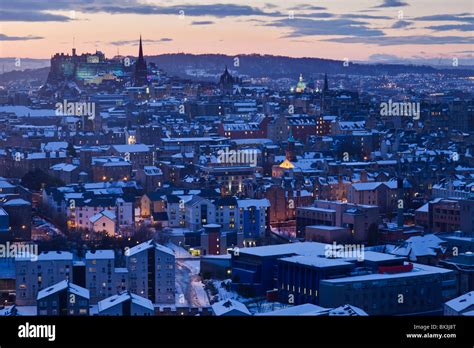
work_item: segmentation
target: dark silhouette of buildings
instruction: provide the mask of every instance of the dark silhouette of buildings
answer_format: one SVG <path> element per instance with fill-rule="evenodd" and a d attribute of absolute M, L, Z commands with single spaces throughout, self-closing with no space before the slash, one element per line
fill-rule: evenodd
<path fill-rule="evenodd" d="M 227 65 L 224 72 L 221 76 L 219 82 L 219 87 L 221 91 L 225 94 L 231 94 L 233 90 L 233 86 L 236 81 L 232 75 L 228 72 Z"/>

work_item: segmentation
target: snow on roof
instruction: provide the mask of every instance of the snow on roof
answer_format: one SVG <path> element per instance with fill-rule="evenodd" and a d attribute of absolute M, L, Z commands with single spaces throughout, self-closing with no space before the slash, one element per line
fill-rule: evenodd
<path fill-rule="evenodd" d="M 344 261 L 340 259 L 335 259 L 322 257 L 312 256 L 297 255 L 297 256 L 286 257 L 279 260 L 293 263 L 319 268 L 323 268 L 343 266 L 352 266 L 353 264 L 349 262 Z"/>
<path fill-rule="evenodd" d="M 328 311 L 329 309 L 322 307 L 309 303 L 298 305 L 272 311 L 268 312 L 260 313 L 256 314 L 256 316 L 306 316 L 315 315 L 319 313 Z"/>
<path fill-rule="evenodd" d="M 144 165 L 143 170 L 146 175 L 161 175 L 163 174 L 161 170 L 161 169 L 157 168 L 159 167 L 153 166 L 145 166 Z"/>
<path fill-rule="evenodd" d="M 276 245 L 272 245 L 256 247 L 244 248 L 239 249 L 240 254 L 252 255 L 262 257 L 272 256 L 287 255 L 295 254 L 296 255 L 308 255 L 313 254 L 320 255 L 324 255 L 325 251 L 326 244 L 314 242 L 304 242 L 300 243 L 296 242 L 298 243 L 293 243 Z"/>
<path fill-rule="evenodd" d="M 13 199 L 3 204 L 5 206 L 16 206 L 27 205 L 31 205 L 31 203 L 25 200 L 18 198 L 17 199 Z"/>
<path fill-rule="evenodd" d="M 37 261 L 62 261 L 73 260 L 73 254 L 69 252 L 65 251 L 50 251 L 48 252 L 43 252 L 38 255 Z M 16 258 L 18 260 L 29 260 L 32 258 L 28 257 L 21 256 Z"/>
<path fill-rule="evenodd" d="M 97 250 L 93 251 L 87 251 L 86 254 L 85 258 L 88 260 L 93 259 L 114 259 L 115 257 L 114 251 L 112 250 Z"/>
<path fill-rule="evenodd" d="M 410 261 L 416 261 L 417 257 L 424 256 L 436 256 L 438 251 L 443 253 L 445 249 L 443 245 L 446 242 L 433 234 L 430 234 L 422 236 L 413 236 L 404 241 L 402 245 L 396 247 L 389 253 L 396 255 L 405 256 L 409 256 Z"/>
<path fill-rule="evenodd" d="M 345 229 L 345 227 L 335 226 L 317 225 L 311 225 L 306 227 L 307 228 L 313 228 L 321 230 L 334 231 L 338 230 Z"/>
<path fill-rule="evenodd" d="M 142 243 L 131 248 L 126 251 L 126 256 L 131 256 L 143 251 L 147 250 L 154 246 L 156 249 L 160 251 L 168 254 L 174 256 L 174 254 L 173 250 L 155 242 L 153 240 L 149 240 L 149 241 Z"/>
<path fill-rule="evenodd" d="M 11 316 L 16 314 L 16 305 L 13 305 L 9 306 L 5 306 L 4 308 L 0 309 L 0 316 Z"/>
<path fill-rule="evenodd" d="M 228 139 L 225 137 L 188 137 L 186 138 L 161 138 L 161 139 L 164 143 L 173 142 L 204 142 L 219 141 L 223 141 Z"/>
<path fill-rule="evenodd" d="M 237 145 L 254 144 L 271 144 L 272 142 L 272 140 L 264 138 L 252 138 L 250 139 L 232 139 L 231 141 Z"/>
<path fill-rule="evenodd" d="M 452 270 L 420 264 L 413 263 L 413 270 L 411 271 L 399 273 L 380 273 L 357 276 L 321 280 L 321 282 L 325 282 L 337 284 L 338 283 L 348 283 L 366 281 L 372 281 L 393 279 L 402 278 L 414 277 L 419 276 L 439 274 L 453 272 Z"/>
<path fill-rule="evenodd" d="M 461 312 L 467 310 L 465 309 L 470 309 L 470 310 L 474 309 L 474 290 L 451 300 L 444 304 L 457 312 Z"/>
<path fill-rule="evenodd" d="M 150 149 L 147 145 L 143 144 L 127 144 L 125 145 L 113 145 L 113 148 L 117 151 L 121 153 L 127 153 L 142 152 L 148 152 Z"/>
<path fill-rule="evenodd" d="M 330 213 L 334 213 L 337 211 L 333 209 L 319 208 L 321 207 L 313 207 L 309 206 L 307 207 L 302 207 L 303 209 L 308 210 L 316 211 L 321 212 Z"/>
<path fill-rule="evenodd" d="M 67 280 L 62 281 L 42 290 L 38 292 L 37 299 L 38 300 L 39 300 L 57 292 L 61 291 L 67 288 L 69 292 L 87 299 L 89 299 L 89 290 L 86 289 L 72 283 Z"/>
<path fill-rule="evenodd" d="M 42 144 L 42 150 L 46 152 L 50 151 L 54 151 L 65 150 L 68 148 L 68 143 L 66 142 L 56 141 L 58 142 L 49 142 L 45 144 Z"/>
<path fill-rule="evenodd" d="M 246 199 L 238 200 L 238 207 L 240 208 L 247 209 L 254 206 L 257 207 L 261 208 L 264 207 L 270 207 L 270 203 L 268 199 L 264 198 L 265 199 Z"/>
<path fill-rule="evenodd" d="M 148 309 L 152 311 L 154 310 L 153 303 L 149 299 L 139 296 L 128 291 L 125 291 L 119 294 L 114 295 L 98 302 L 98 307 L 99 313 L 121 303 L 125 301 L 130 300 L 134 304 Z"/>
<path fill-rule="evenodd" d="M 328 316 L 368 316 L 368 314 L 363 310 L 357 307 L 350 305 L 344 305 L 330 310 L 328 314 L 330 315 Z"/>
<path fill-rule="evenodd" d="M 395 260 L 397 259 L 402 260 L 405 258 L 397 255 L 393 255 L 379 252 L 370 251 L 366 250 L 363 253 L 363 258 L 365 261 L 380 262 L 380 261 Z"/>
<path fill-rule="evenodd" d="M 365 125 L 365 121 L 338 121 L 340 129 L 345 130 L 357 130 L 364 129 Z"/>
<path fill-rule="evenodd" d="M 24 106 L 0 106 L 0 112 L 11 112 L 15 114 L 16 116 L 20 117 L 29 116 L 33 117 L 56 116 L 56 109 L 32 109 L 28 107 Z"/>
<path fill-rule="evenodd" d="M 356 183 L 352 184 L 352 187 L 357 191 L 368 191 L 374 190 L 379 187 L 382 183 L 380 182 L 366 182 L 362 183 Z"/>
<path fill-rule="evenodd" d="M 22 306 L 12 305 L 10 306 L 6 306 L 5 308 L 1 309 L 0 310 L 0 316 L 14 316 L 12 315 L 21 316 L 36 316 L 37 314 L 37 306 Z"/>
<path fill-rule="evenodd" d="M 14 188 L 15 186 L 8 182 L 9 181 L 4 180 L 0 180 L 0 188 Z"/>
<path fill-rule="evenodd" d="M 111 220 L 115 220 L 116 216 L 115 215 L 112 211 L 106 210 L 104 210 L 96 214 L 89 218 L 89 220 L 93 223 L 97 222 L 100 218 L 105 217 Z"/>
<path fill-rule="evenodd" d="M 55 158 L 65 158 L 67 157 L 66 152 L 47 152 L 49 153 L 43 152 L 36 152 L 34 153 L 28 153 L 27 155 L 27 159 L 32 160 L 36 159 Z"/>
<path fill-rule="evenodd" d="M 61 171 L 70 172 L 74 170 L 79 167 L 72 164 L 64 163 L 59 163 L 50 167 L 50 170 Z"/>
<path fill-rule="evenodd" d="M 223 300 L 215 303 L 211 306 L 213 311 L 216 316 L 220 316 L 234 310 L 238 311 L 247 315 L 252 315 L 244 304 L 238 301 L 231 299 L 226 299 L 228 300 Z"/>
<path fill-rule="evenodd" d="M 221 226 L 220 224 L 210 223 L 211 224 L 206 224 L 202 226 L 205 228 L 220 228 Z"/>
<path fill-rule="evenodd" d="M 429 212 L 429 203 L 427 203 L 425 204 L 416 210 L 418 212 L 427 212 L 425 213 Z"/>

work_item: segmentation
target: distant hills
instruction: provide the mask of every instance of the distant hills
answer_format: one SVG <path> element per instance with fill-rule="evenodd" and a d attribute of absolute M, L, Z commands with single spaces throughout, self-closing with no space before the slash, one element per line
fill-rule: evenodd
<path fill-rule="evenodd" d="M 11 71 L 0 74 L 0 84 L 4 84 L 17 81 L 18 82 L 22 80 L 36 80 L 44 83 L 46 81 L 50 68 L 51 67 L 42 67 L 44 68 L 32 69 L 27 69 L 22 71 L 18 70 Z"/>
<path fill-rule="evenodd" d="M 291 78 L 296 79 L 301 72 L 306 77 L 316 74 L 326 73 L 330 75 L 339 74 L 368 75 L 394 75 L 402 73 L 416 73 L 421 74 L 438 72 L 466 76 L 472 76 L 474 70 L 464 67 L 450 68 L 444 67 L 436 68 L 428 66 L 393 64 L 364 64 L 339 61 L 319 58 L 295 58 L 283 56 L 263 55 L 242 55 L 232 56 L 216 54 L 206 54 L 198 55 L 182 54 L 167 54 L 146 57 L 147 61 L 156 63 L 161 68 L 170 74 L 181 76 L 189 76 L 189 72 L 197 74 L 200 70 L 216 74 L 222 73 L 226 65 L 234 72 L 252 77 Z"/>
<path fill-rule="evenodd" d="M 394 75 L 402 73 L 428 74 L 435 73 L 451 74 L 461 76 L 473 76 L 474 68 L 465 66 L 453 67 L 441 66 L 437 68 L 429 66 L 394 64 L 365 64 L 339 61 L 319 58 L 295 58 L 283 56 L 263 55 L 252 54 L 232 56 L 220 54 L 202 54 L 198 55 L 192 54 L 176 53 L 178 54 L 165 54 L 145 57 L 148 62 L 156 63 L 158 67 L 162 69 L 170 75 L 201 80 L 215 80 L 217 76 L 221 74 L 226 66 L 235 74 L 258 78 L 264 77 L 275 78 L 289 78 L 296 79 L 301 72 L 306 78 L 325 73 L 329 75 L 341 74 L 356 75 Z M 50 67 L 43 68 L 11 71 L 0 74 L 0 84 L 25 79 L 36 79 L 45 82 Z M 29 63 L 34 64 L 33 60 L 29 59 Z M 44 60 L 39 60 L 44 66 Z"/>

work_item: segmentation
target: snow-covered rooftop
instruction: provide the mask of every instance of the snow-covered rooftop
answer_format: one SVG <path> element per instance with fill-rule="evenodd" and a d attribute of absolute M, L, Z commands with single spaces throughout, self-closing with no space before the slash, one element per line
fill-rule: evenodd
<path fill-rule="evenodd" d="M 173 250 L 155 242 L 152 240 L 145 242 L 135 246 L 127 250 L 126 255 L 127 256 L 132 256 L 136 254 L 149 249 L 153 247 L 153 246 L 158 250 L 168 254 L 174 256 L 174 254 Z"/>
<path fill-rule="evenodd" d="M 128 291 L 125 291 L 119 294 L 114 295 L 98 302 L 98 309 L 99 313 L 112 307 L 125 301 L 130 300 L 134 304 L 148 309 L 152 311 L 154 310 L 153 303 L 149 299 L 139 296 Z"/>
<path fill-rule="evenodd" d="M 114 259 L 115 255 L 113 250 L 96 250 L 94 251 L 87 251 L 86 255 L 85 256 L 86 260 L 97 259 Z"/>
<path fill-rule="evenodd" d="M 329 310 L 329 309 L 322 307 L 309 303 L 298 305 L 276 310 L 269 312 L 259 313 L 255 316 L 306 316 L 315 315 Z"/>
<path fill-rule="evenodd" d="M 472 291 L 467 293 L 453 299 L 445 303 L 445 305 L 451 308 L 457 312 L 462 312 L 468 310 L 474 310 L 474 291 Z"/>
<path fill-rule="evenodd" d="M 37 300 L 40 300 L 57 292 L 67 289 L 71 293 L 80 296 L 84 298 L 89 299 L 89 290 L 86 289 L 72 283 L 67 280 L 64 280 L 58 283 L 57 283 L 38 292 Z"/>
<path fill-rule="evenodd" d="M 244 304 L 238 301 L 231 299 L 226 299 L 228 300 L 223 300 L 215 303 L 211 306 L 213 311 L 216 316 L 220 316 L 234 310 L 242 313 L 247 315 L 251 315 L 250 311 L 247 308 Z"/>

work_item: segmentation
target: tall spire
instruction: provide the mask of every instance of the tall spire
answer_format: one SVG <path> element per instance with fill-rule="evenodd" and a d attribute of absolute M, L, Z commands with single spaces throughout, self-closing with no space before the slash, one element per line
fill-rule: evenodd
<path fill-rule="evenodd" d="M 325 73 L 324 80 L 324 84 L 323 91 L 326 92 L 329 90 L 328 84 L 327 73 Z"/>
<path fill-rule="evenodd" d="M 140 34 L 139 47 L 139 53 L 138 58 L 135 64 L 135 86 L 143 86 L 147 84 L 147 65 L 143 55 L 143 49 L 142 38 Z"/>
<path fill-rule="evenodd" d="M 142 38 L 140 34 L 139 47 L 139 55 L 138 59 L 141 60 L 143 60 L 143 53 Z"/>

